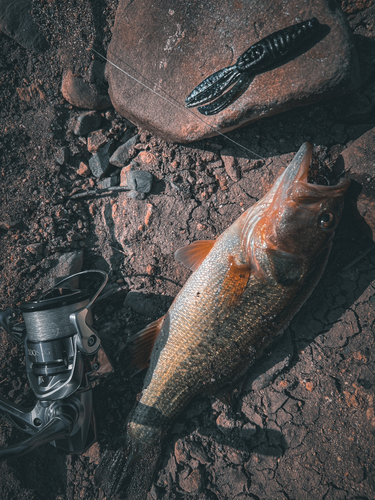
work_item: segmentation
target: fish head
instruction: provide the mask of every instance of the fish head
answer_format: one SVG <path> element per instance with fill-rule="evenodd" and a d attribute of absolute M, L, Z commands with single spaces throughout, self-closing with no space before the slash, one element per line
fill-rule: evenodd
<path fill-rule="evenodd" d="M 344 195 L 350 183 L 349 179 L 341 178 L 336 185 L 320 185 L 309 182 L 309 172 L 313 149 L 311 144 L 304 143 L 291 163 L 278 179 L 268 195 L 252 231 L 251 236 L 247 238 L 248 250 L 252 267 L 261 275 L 269 281 L 286 284 L 291 284 L 302 279 L 310 271 L 315 259 L 331 242 L 342 213 Z"/>

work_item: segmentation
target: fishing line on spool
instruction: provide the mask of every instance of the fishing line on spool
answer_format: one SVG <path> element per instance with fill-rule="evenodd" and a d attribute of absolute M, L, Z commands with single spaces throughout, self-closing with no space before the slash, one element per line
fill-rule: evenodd
<path fill-rule="evenodd" d="M 82 45 L 99 57 L 130 78 L 151 92 L 164 100 L 184 113 L 190 114 L 203 123 L 220 136 L 249 153 L 259 158 L 264 160 L 264 157 L 251 150 L 245 146 L 239 143 L 220 131 L 201 117 L 189 109 L 184 107 L 181 103 L 164 91 L 160 86 L 156 84 L 159 92 L 153 89 L 139 79 L 129 73 L 92 47 L 86 45 L 82 37 L 79 37 Z M 47 13 L 43 11 L 40 7 L 32 2 L 32 0 L 28 0 L 32 7 L 36 8 L 42 15 L 50 19 L 54 25 L 58 26 L 63 31 L 63 26 L 55 19 Z M 107 48 L 107 54 L 110 54 L 115 57 L 131 69 L 140 77 L 146 79 L 140 73 L 127 63 L 117 56 L 113 55 Z M 67 36 L 63 36 L 69 45 L 71 43 Z M 165 95 L 161 94 L 162 91 Z"/>

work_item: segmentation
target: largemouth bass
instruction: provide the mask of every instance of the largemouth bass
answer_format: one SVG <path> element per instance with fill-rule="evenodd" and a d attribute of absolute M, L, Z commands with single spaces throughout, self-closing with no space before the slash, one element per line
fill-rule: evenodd
<path fill-rule="evenodd" d="M 340 220 L 344 195 L 350 183 L 349 179 L 341 179 L 334 187 L 308 183 L 309 170 L 312 154 L 312 145 L 307 143 L 302 146 L 289 166 L 279 177 L 268 194 L 246 211 L 223 233 L 214 241 L 199 241 L 177 251 L 176 258 L 194 271 L 164 316 L 141 331 L 132 340 L 135 346 L 134 361 L 141 368 L 149 365 L 140 399 L 129 417 L 126 428 L 128 448 L 139 452 L 160 441 L 173 420 L 196 394 L 213 394 L 242 376 L 270 343 L 285 330 L 290 321 L 309 296 L 323 273 L 330 251 L 335 229 Z M 106 479 L 116 485 L 119 467 L 112 463 L 111 473 Z M 118 464 L 124 465 L 124 460 L 117 457 Z"/>

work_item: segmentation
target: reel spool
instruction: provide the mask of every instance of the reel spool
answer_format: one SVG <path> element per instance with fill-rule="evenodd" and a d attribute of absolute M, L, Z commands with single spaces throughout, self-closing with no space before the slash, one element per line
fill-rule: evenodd
<path fill-rule="evenodd" d="M 0 450 L 0 460 L 27 453 L 36 447 L 48 442 L 69 453 L 82 453 L 96 440 L 95 422 L 92 405 L 92 389 L 98 382 L 100 378 L 111 373 L 113 369 L 102 347 L 98 335 L 92 327 L 91 307 L 107 282 L 107 274 L 97 269 L 74 274 L 60 281 L 35 301 L 28 301 L 20 305 L 25 324 L 12 325 L 11 318 L 12 314 L 11 310 L 0 313 L 0 323 L 14 339 L 25 345 L 26 368 L 28 380 L 37 400 L 34 408 L 26 409 L 0 397 L 0 414 L 18 428 L 33 436 L 21 443 Z M 90 292 L 57 287 L 77 276 L 91 273 L 99 273 L 105 279 L 92 298 Z"/>

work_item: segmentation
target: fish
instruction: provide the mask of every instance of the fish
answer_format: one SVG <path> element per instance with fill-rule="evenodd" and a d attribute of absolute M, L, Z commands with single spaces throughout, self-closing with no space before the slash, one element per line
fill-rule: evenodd
<path fill-rule="evenodd" d="M 201 240 L 178 250 L 174 257 L 193 271 L 166 314 L 130 339 L 134 347 L 133 363 L 141 369 L 148 367 L 141 395 L 126 423 L 126 451 L 120 451 L 107 461 L 105 480 L 109 492 L 117 491 L 131 463 L 162 440 L 172 422 L 197 394 L 211 395 L 230 387 L 243 376 L 271 343 L 282 333 L 310 295 L 321 277 L 331 250 L 333 237 L 342 213 L 345 193 L 350 183 L 350 179 L 342 178 L 334 185 L 321 185 L 310 182 L 310 166 L 313 149 L 312 144 L 304 143 L 290 164 L 278 178 L 269 192 L 245 212 L 215 240 Z"/>

